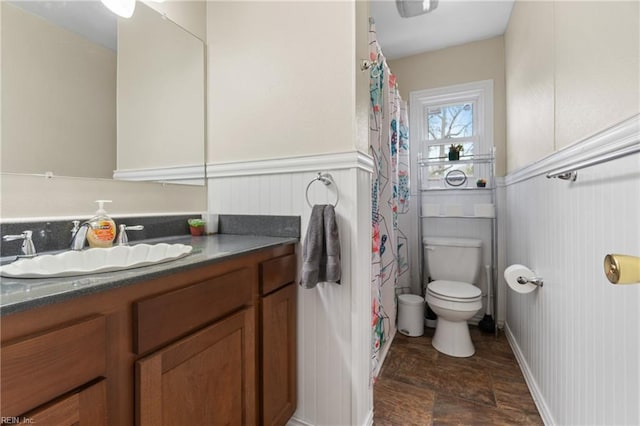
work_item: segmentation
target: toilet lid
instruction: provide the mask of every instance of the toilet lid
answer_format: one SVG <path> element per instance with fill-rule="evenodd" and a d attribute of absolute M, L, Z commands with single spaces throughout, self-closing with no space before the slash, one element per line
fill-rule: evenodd
<path fill-rule="evenodd" d="M 438 280 L 428 284 L 427 288 L 433 295 L 461 299 L 473 299 L 481 296 L 481 290 L 472 284 L 454 281 Z"/>

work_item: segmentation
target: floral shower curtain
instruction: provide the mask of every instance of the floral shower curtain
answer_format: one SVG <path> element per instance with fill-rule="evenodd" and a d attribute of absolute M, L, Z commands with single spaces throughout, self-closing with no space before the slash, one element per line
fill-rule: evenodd
<path fill-rule="evenodd" d="M 374 160 L 374 170 L 372 180 L 372 334 L 372 377 L 376 375 L 380 367 L 381 357 L 389 343 L 388 339 L 395 330 L 397 305 L 396 292 L 400 280 L 408 281 L 408 247 L 406 235 L 398 224 L 398 214 L 407 214 L 409 207 L 409 159 L 408 124 L 406 104 L 400 97 L 394 75 L 390 73 L 389 69 L 377 41 L 374 22 L 370 20 L 369 40 L 370 52 L 370 59 L 374 64 L 370 69 L 370 152 Z"/>

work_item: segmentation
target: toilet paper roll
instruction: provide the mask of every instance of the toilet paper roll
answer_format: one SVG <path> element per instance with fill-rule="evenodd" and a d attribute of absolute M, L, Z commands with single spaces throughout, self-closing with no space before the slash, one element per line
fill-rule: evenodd
<path fill-rule="evenodd" d="M 518 277 L 524 277 L 530 279 L 535 277 L 535 275 L 530 269 L 523 265 L 517 264 L 513 264 L 506 268 L 504 272 L 504 277 L 507 283 L 511 289 L 519 293 L 525 294 L 533 292 L 537 287 L 535 284 L 529 283 L 521 284 L 517 282 Z"/>

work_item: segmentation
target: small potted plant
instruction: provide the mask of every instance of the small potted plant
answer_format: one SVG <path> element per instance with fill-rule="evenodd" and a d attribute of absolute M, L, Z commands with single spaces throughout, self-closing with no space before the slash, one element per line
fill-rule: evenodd
<path fill-rule="evenodd" d="M 192 236 L 202 236 L 204 233 L 204 227 L 205 223 L 203 220 L 199 219 L 188 219 L 188 224 L 190 228 L 190 232 Z"/>
<path fill-rule="evenodd" d="M 476 181 L 476 183 L 477 187 L 482 188 L 486 187 L 486 183 L 487 183 L 486 179 L 482 178 L 481 178 Z"/>
<path fill-rule="evenodd" d="M 451 144 L 450 148 L 449 146 L 448 158 L 450 161 L 454 161 L 459 160 L 460 156 L 460 152 L 463 151 L 463 147 L 461 144 L 455 145 L 456 144 Z"/>

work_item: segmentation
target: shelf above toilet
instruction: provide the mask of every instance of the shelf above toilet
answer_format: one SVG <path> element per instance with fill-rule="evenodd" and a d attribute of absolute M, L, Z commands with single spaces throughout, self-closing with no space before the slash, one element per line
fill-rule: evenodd
<path fill-rule="evenodd" d="M 494 217 L 492 216 L 468 215 L 422 215 L 421 218 L 449 218 L 454 219 L 452 218 L 459 219 L 491 219 Z"/>

